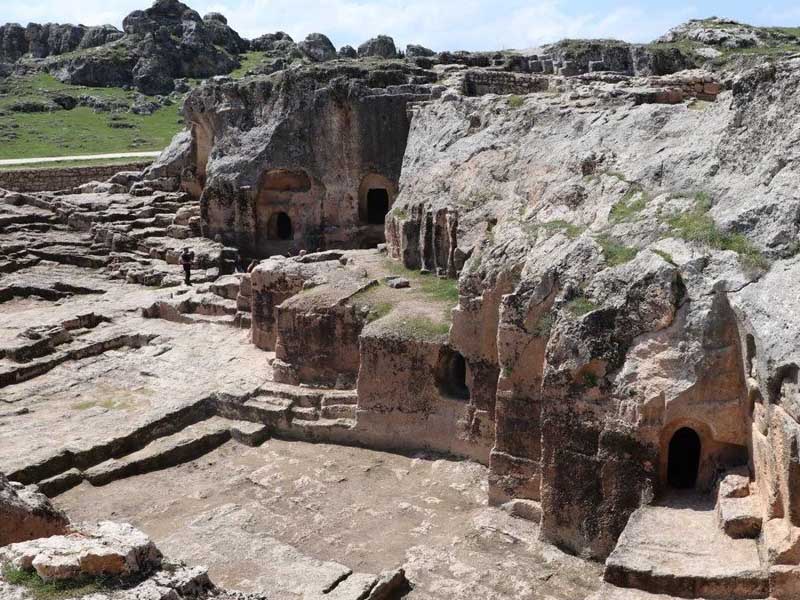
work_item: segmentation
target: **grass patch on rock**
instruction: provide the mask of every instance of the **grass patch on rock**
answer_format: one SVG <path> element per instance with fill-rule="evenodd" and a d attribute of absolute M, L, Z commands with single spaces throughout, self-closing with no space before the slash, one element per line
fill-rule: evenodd
<path fill-rule="evenodd" d="M 518 95 L 511 95 L 508 100 L 508 106 L 513 109 L 521 108 L 524 104 L 524 98 Z"/>
<path fill-rule="evenodd" d="M 240 79 L 246 76 L 248 72 L 265 60 L 265 54 L 260 51 L 252 51 L 239 55 L 240 66 L 229 74 L 230 77 L 236 79 Z"/>
<path fill-rule="evenodd" d="M 450 328 L 450 323 L 437 322 L 427 317 L 421 316 L 404 318 L 398 321 L 397 328 L 404 333 L 408 334 L 415 338 L 426 339 L 436 338 L 448 335 Z"/>
<path fill-rule="evenodd" d="M 669 217 L 667 221 L 673 235 L 687 241 L 696 242 L 717 250 L 728 250 L 736 253 L 743 268 L 753 270 L 765 270 L 769 268 L 770 262 L 763 254 L 747 237 L 740 233 L 725 232 L 719 229 L 713 219 L 708 213 L 712 205 L 710 198 L 705 193 L 697 193 L 695 197 L 695 205 L 692 210 Z"/>
<path fill-rule="evenodd" d="M 377 302 L 369 305 L 369 312 L 367 318 L 367 322 L 371 323 L 386 316 L 391 313 L 394 307 L 390 302 Z"/>
<path fill-rule="evenodd" d="M 660 250 L 655 249 L 651 251 L 656 254 L 673 266 L 677 266 L 677 264 L 670 253 Z"/>
<path fill-rule="evenodd" d="M 626 263 L 633 259 L 638 253 L 638 249 L 626 246 L 609 235 L 604 234 L 597 237 L 596 240 L 602 250 L 604 258 L 607 264 L 612 267 L 621 265 Z"/>
<path fill-rule="evenodd" d="M 570 314 L 577 317 L 582 316 L 600 308 L 587 298 L 581 295 L 574 298 L 567 303 L 565 307 Z"/>
<path fill-rule="evenodd" d="M 557 233 L 561 233 L 570 239 L 575 239 L 581 235 L 585 230 L 585 228 L 561 219 L 538 223 L 525 223 L 523 226 L 524 231 L 531 237 L 535 237 L 540 230 L 545 232 L 549 237 Z"/>
<path fill-rule="evenodd" d="M 530 332 L 536 337 L 545 338 L 549 337 L 554 323 L 554 318 L 552 314 L 548 312 L 540 316 L 536 323 Z"/>
<path fill-rule="evenodd" d="M 433 274 L 426 274 L 406 268 L 400 263 L 387 258 L 386 262 L 387 270 L 396 275 L 409 279 L 412 284 L 412 288 L 418 289 L 432 300 L 446 303 L 452 307 L 456 305 L 459 299 L 458 280 L 449 278 L 441 278 Z"/>
<path fill-rule="evenodd" d="M 639 213 L 645 208 L 649 200 L 649 196 L 642 186 L 638 184 L 633 184 L 625 194 L 622 199 L 613 206 L 610 213 L 610 220 L 614 223 L 618 223 L 632 220 Z"/>
<path fill-rule="evenodd" d="M 46 582 L 33 570 L 29 571 L 9 566 L 2 568 L 2 577 L 8 583 L 25 588 L 31 597 L 36 600 L 62 600 L 79 598 L 93 594 L 107 591 L 112 587 L 110 579 L 102 577 L 92 578 L 82 578 L 59 581 Z"/>

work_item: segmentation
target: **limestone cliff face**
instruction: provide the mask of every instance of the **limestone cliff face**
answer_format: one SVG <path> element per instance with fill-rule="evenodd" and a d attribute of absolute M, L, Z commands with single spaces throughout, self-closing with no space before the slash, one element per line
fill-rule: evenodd
<path fill-rule="evenodd" d="M 313 250 L 326 245 L 357 247 L 376 244 L 383 239 L 383 220 L 372 223 L 367 210 L 367 197 L 372 189 L 384 190 L 389 205 L 395 198 L 409 124 L 406 107 L 409 102 L 432 98 L 432 87 L 423 83 L 434 78 L 433 74 L 401 63 L 387 63 L 369 68 L 349 63 L 333 63 L 254 78 L 241 82 L 210 81 L 191 94 L 184 107 L 192 132 L 192 170 L 183 177 L 197 194 L 202 193 L 203 210 L 212 237 L 218 234 L 254 256 L 286 251 Z"/>
<path fill-rule="evenodd" d="M 549 90 L 512 103 L 508 97 L 467 97 L 455 90 L 415 108 L 400 180 L 400 192 L 386 228 L 390 254 L 415 268 L 432 264 L 442 274 L 460 270 L 460 300 L 450 335 L 451 344 L 467 359 L 472 403 L 495 419 L 490 485 L 493 502 L 525 497 L 543 502 L 543 536 L 584 556 L 604 557 L 610 552 L 630 513 L 668 485 L 668 447 L 674 432 L 690 426 L 702 440 L 698 485 L 711 489 L 719 471 L 750 462 L 770 518 L 798 527 L 792 498 L 798 445 L 796 320 L 788 315 L 795 303 L 789 283 L 800 271 L 797 253 L 798 213 L 796 150 L 800 61 L 790 60 L 741 74 L 712 102 L 669 105 L 632 100 L 625 86 L 589 77 L 552 80 Z"/>

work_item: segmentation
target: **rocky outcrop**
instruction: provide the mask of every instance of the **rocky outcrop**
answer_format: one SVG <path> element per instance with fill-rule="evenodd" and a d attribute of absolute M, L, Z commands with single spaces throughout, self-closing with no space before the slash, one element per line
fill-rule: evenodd
<path fill-rule="evenodd" d="M 661 48 L 647 45 L 634 45 L 615 40 L 565 40 L 545 47 L 545 56 L 537 57 L 542 71 L 553 71 L 567 76 L 602 71 L 611 71 L 634 75 L 664 75 L 695 67 L 695 63 L 691 56 L 674 47 Z"/>
<path fill-rule="evenodd" d="M 246 40 L 240 37 L 238 33 L 228 26 L 228 22 L 225 16 L 219 13 L 209 13 L 203 17 L 203 22 L 210 35 L 213 44 L 225 48 L 230 54 L 235 55 L 248 51 L 250 48 L 250 43 Z"/>
<path fill-rule="evenodd" d="M 45 496 L 36 492 L 34 488 L 10 482 L 4 475 L 0 472 L 0 547 L 37 538 L 65 533 L 69 523 L 66 515 L 54 508 Z"/>
<path fill-rule="evenodd" d="M 32 23 L 25 28 L 18 24 L 11 23 L 0 26 L 0 62 L 14 62 L 26 55 L 36 58 L 43 58 L 96 47 L 120 39 L 124 33 L 110 25 L 88 27 L 81 25 L 58 24 L 48 23 L 43 25 Z"/>
<path fill-rule="evenodd" d="M 211 15 L 205 19 L 178 0 L 157 0 L 150 9 L 133 12 L 124 19 L 122 33 L 109 26 L 92 28 L 48 25 L 31 25 L 25 32 L 25 39 L 29 40 L 27 47 L 20 47 L 18 31 L 13 25 L 5 26 L 0 36 L 7 60 L 17 60 L 29 53 L 36 58 L 49 57 L 42 66 L 66 83 L 90 86 L 133 86 L 145 94 L 166 94 L 173 91 L 175 78 L 205 78 L 230 72 L 239 65 L 237 55 L 249 48 L 249 44 L 229 27 L 221 15 Z"/>
<path fill-rule="evenodd" d="M 273 52 L 296 48 L 293 39 L 289 35 L 284 32 L 278 32 L 270 34 L 266 34 L 254 39 L 249 43 L 252 50 L 268 53 Z"/>
<path fill-rule="evenodd" d="M 203 216 L 209 224 L 211 237 L 219 235 L 248 254 L 260 256 L 304 250 L 314 251 L 332 245 L 361 248 L 383 241 L 383 218 L 395 196 L 408 127 L 408 103 L 431 98 L 435 92 L 430 84 L 436 75 L 402 62 L 376 62 L 372 65 L 327 63 L 289 70 L 245 82 L 212 82 L 197 89 L 185 102 L 185 112 L 192 134 L 191 170 L 202 191 Z M 220 101 L 237 107 L 221 113 Z M 373 202 L 376 206 L 371 216 L 369 206 Z"/>
<path fill-rule="evenodd" d="M 434 56 L 434 51 L 430 49 L 420 45 L 411 44 L 406 46 L 406 50 L 405 53 L 407 58 L 428 57 Z"/>
<path fill-rule="evenodd" d="M 550 104 L 534 92 L 514 110 L 510 100 L 446 95 L 415 110 L 400 183 L 401 192 L 387 222 L 388 251 L 408 266 L 448 273 L 453 256 L 469 257 L 461 270 L 459 303 L 449 341 L 466 360 L 471 401 L 495 423 L 495 446 L 491 456 L 490 497 L 499 504 L 515 497 L 542 502 L 542 536 L 575 552 L 604 558 L 613 548 L 632 511 L 668 488 L 669 440 L 681 426 L 695 427 L 705 448 L 697 480 L 699 488 L 712 487 L 715 469 L 746 463 L 749 447 L 765 470 L 786 442 L 766 443 L 766 435 L 786 435 L 788 421 L 782 416 L 776 430 L 767 425 L 767 412 L 777 418 L 781 408 L 746 410 L 746 334 L 753 326 L 750 315 L 771 313 L 776 322 L 787 322 L 764 304 L 753 306 L 754 293 L 774 286 L 758 274 L 787 250 L 783 244 L 796 234 L 792 214 L 769 219 L 769 235 L 748 200 L 753 186 L 788 149 L 774 148 L 759 168 L 733 157 L 760 151 L 766 126 L 753 130 L 746 140 L 729 134 L 743 122 L 759 122 L 769 111 L 765 98 L 797 78 L 797 62 L 788 61 L 777 72 L 764 68 L 746 74 L 728 95 L 736 109 L 732 113 L 718 103 L 696 116 L 681 106 L 640 105 L 644 110 L 625 110 L 625 122 L 604 119 L 615 100 L 591 103 L 604 96 L 564 91 L 575 99 Z M 682 132 L 668 144 L 669 160 L 639 147 L 651 133 L 675 126 Z M 788 173 L 784 164 L 762 200 L 779 215 Z M 773 337 L 764 323 L 753 335 L 760 359 L 789 364 L 760 345 Z M 700 246 L 684 227 L 701 220 L 720 239 Z M 650 78 L 647 83 L 704 94 L 705 85 L 679 83 L 688 73 L 670 79 Z M 681 365 L 668 366 L 672 349 L 685 343 Z M 776 483 L 789 476 L 785 465 L 780 476 L 761 474 L 755 478 Z M 584 132 L 573 139 L 558 137 L 573 126 Z M 747 433 L 754 419 L 761 422 L 762 435 Z M 698 147 L 706 148 L 707 165 L 696 162 Z M 457 224 L 451 231 L 444 217 L 457 211 Z M 707 266 L 697 273 L 689 264 L 701 258 Z M 675 194 L 674 189 L 703 189 L 704 193 Z M 561 86 L 560 79 L 549 79 L 549 94 Z M 632 83 L 630 100 L 636 105 L 637 84 Z M 750 536 L 757 520 L 748 519 L 746 533 Z M 774 486 L 762 498 L 780 497 Z M 590 137 L 581 124 L 592 121 Z M 792 99 L 781 110 L 795 111 Z M 777 271 L 794 269 L 789 261 Z M 734 237 L 743 244 L 732 251 Z"/>
<path fill-rule="evenodd" d="M 384 35 L 380 35 L 375 38 L 370 39 L 359 46 L 358 51 L 358 56 L 362 58 L 367 57 L 396 58 L 397 52 L 394 41 L 391 37 Z"/>
<path fill-rule="evenodd" d="M 311 33 L 301 42 L 297 45 L 301 52 L 313 61 L 318 62 L 323 62 L 337 58 L 336 50 L 329 38 L 323 34 L 319 33 Z"/>

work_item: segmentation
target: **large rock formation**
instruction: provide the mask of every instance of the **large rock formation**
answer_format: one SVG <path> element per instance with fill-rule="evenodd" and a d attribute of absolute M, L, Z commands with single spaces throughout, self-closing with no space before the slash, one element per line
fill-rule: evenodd
<path fill-rule="evenodd" d="M 230 72 L 239 65 L 237 55 L 249 49 L 249 44 L 228 26 L 223 16 L 214 13 L 202 19 L 199 14 L 177 0 L 156 0 L 151 8 L 132 12 L 123 20 L 123 33 L 110 26 L 92 27 L 48 24 L 44 25 L 30 24 L 25 30 L 15 23 L 0 27 L 0 62 L 15 62 L 28 56 L 34 59 L 49 58 L 43 63 L 32 63 L 35 67 L 45 68 L 62 81 L 73 84 L 92 86 L 133 86 L 145 94 L 165 94 L 173 91 L 175 78 L 205 78 Z"/>
<path fill-rule="evenodd" d="M 24 28 L 20 24 L 9 23 L 0 26 L 0 62 L 14 62 L 28 54 L 34 58 L 45 58 L 49 56 L 64 54 L 80 49 L 90 49 L 120 39 L 124 34 L 111 25 L 88 27 L 81 25 L 58 24 L 48 23 L 43 25 L 32 23 Z"/>
<path fill-rule="evenodd" d="M 245 82 L 210 82 L 191 93 L 183 108 L 192 133 L 190 167 L 184 175 L 184 185 L 203 196 L 203 214 L 212 237 L 217 235 L 249 254 L 264 256 L 285 251 L 314 250 L 328 246 L 367 247 L 382 242 L 384 217 L 395 196 L 408 128 L 407 104 L 431 98 L 435 90 L 428 83 L 435 79 L 435 74 L 400 62 L 376 63 L 370 66 L 330 63 L 282 72 Z M 231 109 L 219 111 L 222 101 Z"/>

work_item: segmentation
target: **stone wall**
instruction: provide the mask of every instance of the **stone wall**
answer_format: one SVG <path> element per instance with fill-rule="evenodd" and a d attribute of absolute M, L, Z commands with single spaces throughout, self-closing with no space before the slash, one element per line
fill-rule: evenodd
<path fill-rule="evenodd" d="M 549 86 L 549 81 L 546 77 L 517 73 L 477 70 L 467 71 L 464 76 L 463 91 L 467 96 L 479 96 L 491 93 L 498 94 L 527 94 L 546 91 Z"/>
<path fill-rule="evenodd" d="M 136 163 L 99 166 L 41 168 L 5 171 L 0 171 L 0 189 L 21 192 L 36 192 L 61 190 L 73 188 L 92 181 L 105 181 L 120 171 L 136 171 L 141 170 L 148 166 L 149 162 L 136 162 Z"/>

